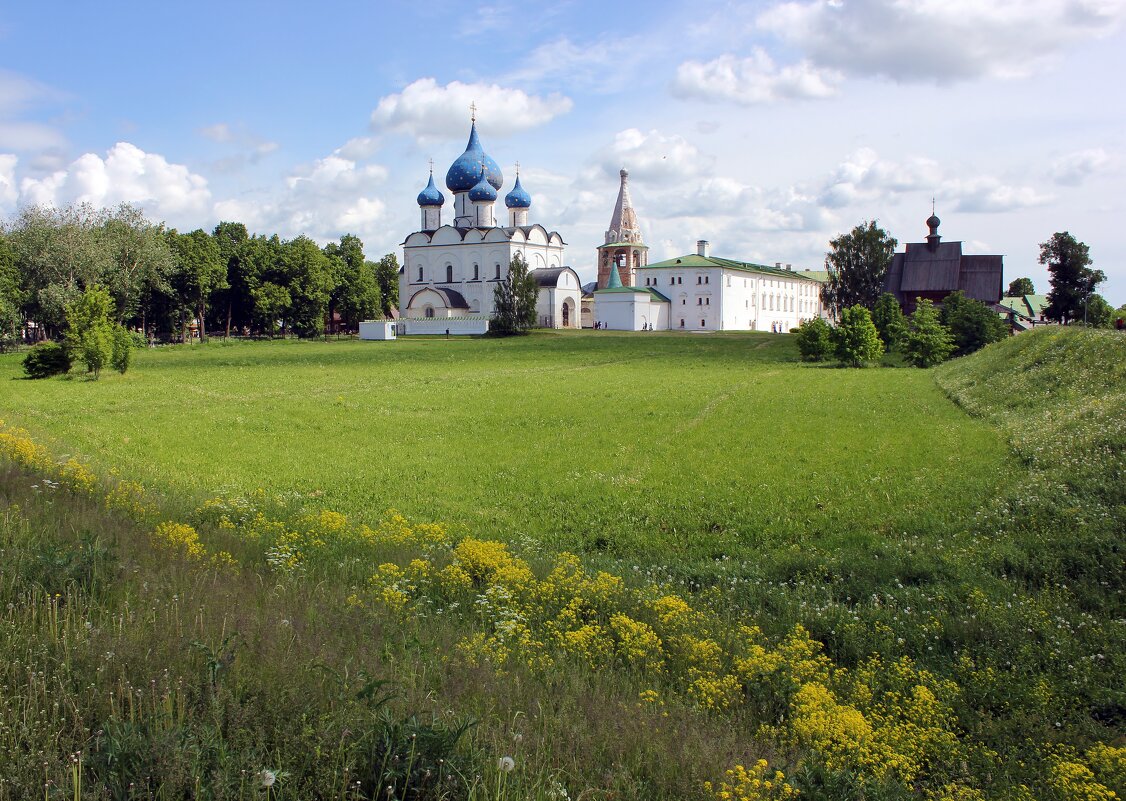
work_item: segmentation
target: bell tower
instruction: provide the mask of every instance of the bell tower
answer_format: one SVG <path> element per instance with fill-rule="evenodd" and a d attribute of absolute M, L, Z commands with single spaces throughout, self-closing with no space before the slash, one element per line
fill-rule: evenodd
<path fill-rule="evenodd" d="M 637 268 L 648 263 L 648 247 L 644 244 L 639 222 L 633 208 L 628 185 L 628 171 L 623 168 L 620 172 L 620 187 L 609 228 L 606 232 L 604 245 L 598 246 L 598 289 L 608 288 L 611 278 L 612 268 L 616 270 L 622 285 L 634 287 Z"/>

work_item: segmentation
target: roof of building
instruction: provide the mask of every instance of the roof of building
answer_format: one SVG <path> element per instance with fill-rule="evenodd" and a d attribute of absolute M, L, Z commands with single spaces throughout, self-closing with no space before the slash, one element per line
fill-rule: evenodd
<path fill-rule="evenodd" d="M 412 295 L 410 300 L 407 305 L 409 307 L 417 296 L 423 292 L 432 291 L 437 293 L 442 296 L 447 308 L 458 309 L 468 309 L 469 305 L 462 294 L 459 291 L 447 288 L 434 286 L 428 286 L 420 289 Z"/>
<path fill-rule="evenodd" d="M 568 272 L 573 273 L 572 268 L 564 266 L 559 268 L 539 269 L 530 272 L 534 276 L 538 286 L 543 287 L 554 287 L 558 285 L 559 278 L 563 273 Z"/>
<path fill-rule="evenodd" d="M 509 208 L 529 208 L 532 203 L 532 198 L 522 186 L 519 175 L 517 175 L 514 187 L 505 197 L 505 205 Z"/>
<path fill-rule="evenodd" d="M 473 189 L 481 178 L 483 173 L 488 182 L 497 191 L 503 186 L 503 175 L 499 167 L 493 159 L 485 153 L 481 144 L 474 121 L 472 125 L 469 139 L 465 151 L 456 159 L 447 172 L 446 185 L 451 192 L 464 192 Z"/>
<path fill-rule="evenodd" d="M 792 270 L 710 256 L 701 256 L 697 254 L 690 254 L 659 262 L 638 266 L 636 270 L 668 269 L 717 268 L 757 273 L 777 277 L 793 278 L 810 281 L 819 282 L 816 278 L 812 277 L 802 270 Z"/>
<path fill-rule="evenodd" d="M 642 244 L 643 240 L 638 219 L 633 208 L 628 186 L 628 173 L 627 169 L 620 169 L 620 187 L 609 228 L 605 236 L 605 244 L 620 242 L 634 244 Z"/>
<path fill-rule="evenodd" d="M 617 264 L 612 264 L 607 279 L 607 285 L 604 289 L 621 289 L 623 286 Z"/>
<path fill-rule="evenodd" d="M 659 291 L 650 287 L 637 287 L 620 286 L 616 287 L 609 287 L 600 290 L 596 290 L 593 294 L 597 295 L 606 294 L 645 294 L 650 295 L 652 299 L 662 302 L 671 303 L 670 299 Z"/>
<path fill-rule="evenodd" d="M 417 197 L 417 202 L 420 207 L 440 207 L 444 204 L 445 200 L 444 196 L 436 186 L 431 171 L 428 184 Z"/>
<path fill-rule="evenodd" d="M 884 284 L 885 291 L 890 292 L 902 303 L 914 297 L 925 295 L 939 298 L 960 289 L 967 297 L 995 304 L 1002 296 L 1003 257 L 999 255 L 968 255 L 963 253 L 961 242 L 942 242 L 938 230 L 939 220 L 933 213 L 927 221 L 929 232 L 926 242 L 908 243 L 903 252 L 894 254 Z"/>

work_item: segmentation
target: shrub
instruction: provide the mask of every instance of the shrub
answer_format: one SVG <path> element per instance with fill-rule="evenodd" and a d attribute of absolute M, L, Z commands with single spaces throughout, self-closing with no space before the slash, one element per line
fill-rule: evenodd
<path fill-rule="evenodd" d="M 132 349 L 136 346 L 134 335 L 121 325 L 115 325 L 113 331 L 111 366 L 120 373 L 124 374 L 130 365 Z"/>
<path fill-rule="evenodd" d="M 824 319 L 817 317 L 801 323 L 797 330 L 797 343 L 802 361 L 816 362 L 825 361 L 833 351 L 833 346 L 830 327 Z"/>
<path fill-rule="evenodd" d="M 956 355 L 961 356 L 970 354 L 991 343 L 1003 340 L 1009 333 L 1008 326 L 997 313 L 981 301 L 967 297 L 960 290 L 950 294 L 944 299 L 940 319 L 941 323 L 948 328 L 954 343 Z"/>
<path fill-rule="evenodd" d="M 873 323 L 869 311 L 861 305 L 855 305 L 842 311 L 840 324 L 834 332 L 835 354 L 840 362 L 849 366 L 858 367 L 866 363 L 879 360 L 884 350 L 883 344 Z"/>
<path fill-rule="evenodd" d="M 881 294 L 872 310 L 872 319 L 877 331 L 887 350 L 900 347 L 906 332 L 906 321 L 899 303 L 893 294 L 886 293 Z"/>
<path fill-rule="evenodd" d="M 948 359 L 955 347 L 949 330 L 939 322 L 937 312 L 929 299 L 917 299 L 916 309 L 910 319 L 910 325 L 904 339 L 903 350 L 908 361 L 918 367 L 925 368 L 936 365 Z"/>
<path fill-rule="evenodd" d="M 69 352 L 63 344 L 54 342 L 44 342 L 33 347 L 25 357 L 23 361 L 23 369 L 28 377 L 34 379 L 43 378 L 67 373 L 71 369 L 72 360 Z"/>

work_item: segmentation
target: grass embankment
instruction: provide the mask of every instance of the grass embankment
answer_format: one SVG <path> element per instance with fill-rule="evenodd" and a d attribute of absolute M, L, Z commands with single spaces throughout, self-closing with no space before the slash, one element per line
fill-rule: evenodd
<path fill-rule="evenodd" d="M 481 719 L 459 755 L 486 767 L 484 780 L 454 783 L 451 796 L 691 798 L 728 766 L 768 757 L 772 765 L 734 771 L 711 791 L 717 798 L 778 799 L 798 789 L 808 799 L 1105 799 L 1123 784 L 1123 749 L 1106 746 L 1122 734 L 1121 486 L 1122 446 L 1121 341 L 1066 331 L 1023 336 L 943 369 L 937 377 L 964 406 L 999 422 L 1012 418 L 1007 393 L 983 387 L 983 380 L 1027 369 L 1031 351 L 1057 383 L 1055 392 L 1030 396 L 1025 413 L 1066 420 L 1062 433 L 1087 432 L 1087 437 L 1040 440 L 1051 459 L 1029 456 L 1029 475 L 1013 483 L 998 477 L 920 530 L 891 528 L 859 538 L 850 530 L 804 529 L 784 542 L 764 538 L 759 560 L 697 560 L 684 571 L 650 574 L 684 581 L 654 587 L 632 570 L 626 580 L 589 571 L 569 557 L 538 556 L 552 547 L 541 543 L 524 560 L 497 543 L 397 523 L 374 528 L 323 512 L 283 520 L 261 494 L 213 501 L 155 539 L 196 566 L 184 574 L 266 584 L 257 603 L 268 612 L 272 597 L 329 598 L 344 649 L 371 626 L 382 646 L 371 674 L 400 684 L 407 709 L 452 709 Z M 36 604 L 19 601 L 9 611 L 13 631 L 41 645 L 43 672 L 70 673 L 70 657 L 30 626 Z M 767 383 L 811 387 L 805 374 L 880 383 L 897 374 L 931 379 L 920 371 L 824 371 L 781 365 Z M 226 763 L 282 766 L 298 727 L 282 725 Z M 240 704 L 271 693 L 249 652 L 228 662 L 242 677 Z M 1063 392 L 1060 376 L 1076 371 L 1098 374 L 1095 413 L 1080 392 Z M 1069 463 L 1082 455 L 1104 483 L 1074 492 Z M 152 514 L 126 485 L 110 497 L 138 520 Z M 1058 557 L 1049 550 L 1064 519 L 1081 553 Z M 504 776 L 488 770 L 493 758 L 516 747 L 519 770 Z M 302 687 L 301 659 L 294 656 L 280 670 L 283 683 Z M 324 620 L 316 601 L 295 607 L 289 621 Z M 339 748 L 337 764 L 360 772 L 365 755 Z M 172 664 L 171 675 L 189 675 L 207 663 L 201 656 Z M 145 686 L 147 666 L 118 668 L 134 686 Z M 84 473 L 40 466 L 82 490 Z M 208 567 L 225 548 L 241 569 Z M 675 560 L 657 536 L 654 562 Z M 921 389 L 910 400 L 948 410 Z M 332 696 L 319 690 L 307 699 L 318 710 Z M 61 739 L 39 747 L 57 763 Z M 952 423 L 946 444 L 957 447 L 959 427 Z M 790 778 L 758 781 L 778 767 Z M 1033 452 L 1013 428 L 1018 453 Z M 26 692 L 17 671 L 8 692 Z M 181 641 L 175 653 L 203 652 Z M 306 767 L 290 781 L 311 781 Z M 188 705 L 206 716 L 207 704 Z"/>

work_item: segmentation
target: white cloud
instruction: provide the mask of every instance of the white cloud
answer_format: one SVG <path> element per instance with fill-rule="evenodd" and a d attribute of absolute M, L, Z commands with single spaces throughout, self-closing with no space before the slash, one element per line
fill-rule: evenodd
<path fill-rule="evenodd" d="M 1014 211 L 1045 205 L 1054 199 L 1053 195 L 1040 193 L 1034 187 L 1009 185 L 992 176 L 982 176 L 953 182 L 943 190 L 943 196 L 954 199 L 954 207 L 955 211 L 994 213 Z"/>
<path fill-rule="evenodd" d="M 635 127 L 617 132 L 612 144 L 603 150 L 598 163 L 605 176 L 612 176 L 616 183 L 619 170 L 624 167 L 629 170 L 631 178 L 658 184 L 681 183 L 685 180 L 709 173 L 714 159 L 703 155 L 693 144 L 680 135 L 665 135 L 655 129 L 645 133 Z"/>
<path fill-rule="evenodd" d="M 551 82 L 554 86 L 565 85 L 572 91 L 583 89 L 598 93 L 610 93 L 631 89 L 643 64 L 654 57 L 653 42 L 639 37 L 624 37 L 617 32 L 580 45 L 565 36 L 542 43 L 530 52 L 522 64 L 505 79 L 517 83 L 540 83 Z"/>
<path fill-rule="evenodd" d="M 49 148 L 59 148 L 65 146 L 65 139 L 57 128 L 43 123 L 21 119 L 23 112 L 32 105 L 60 100 L 61 94 L 47 86 L 17 73 L 0 69 L 0 149 L 26 152 Z"/>
<path fill-rule="evenodd" d="M 274 232 L 289 238 L 304 234 L 320 241 L 334 240 L 345 233 L 355 233 L 365 240 L 383 238 L 386 221 L 386 206 L 375 190 L 386 181 L 387 170 L 379 164 L 364 165 L 344 157 L 338 151 L 298 170 L 287 177 L 281 190 L 259 197 L 223 200 L 215 205 L 215 213 L 221 219 L 242 221 L 252 230 Z"/>
<path fill-rule="evenodd" d="M 227 123 L 220 122 L 212 125 L 201 128 L 199 132 L 203 137 L 211 140 L 217 142 L 225 143 L 234 141 L 235 137 L 230 127 Z"/>
<path fill-rule="evenodd" d="M 189 171 L 186 166 L 169 163 L 162 155 L 147 153 L 127 142 L 119 142 L 109 150 L 104 158 L 92 153 L 83 154 L 66 168 L 41 178 L 25 177 L 20 186 L 21 202 L 61 206 L 73 203 L 89 202 L 97 206 L 113 206 L 124 201 L 144 206 L 151 218 L 193 219 L 206 215 L 210 209 L 210 193 L 204 178 Z"/>
<path fill-rule="evenodd" d="M 839 208 L 863 201 L 872 201 L 901 193 L 920 190 L 934 191 L 942 181 L 942 172 L 936 161 L 920 157 L 913 157 L 901 163 L 881 159 L 875 151 L 869 148 L 861 148 L 848 156 L 832 173 L 819 193 L 819 202 L 827 208 Z"/>
<path fill-rule="evenodd" d="M 1113 33 L 1126 18 L 1126 4 L 1117 0 L 883 0 L 794 0 L 779 4 L 758 16 L 757 25 L 800 49 L 814 64 L 856 75 L 878 75 L 904 81 L 956 81 L 987 76 L 1015 77 L 1028 75 L 1069 48 L 1087 40 Z"/>
<path fill-rule="evenodd" d="M 15 174 L 15 169 L 18 161 L 16 156 L 12 154 L 0 154 L 0 212 L 9 213 L 14 210 L 18 196 Z"/>
<path fill-rule="evenodd" d="M 687 61 L 678 67 L 672 90 L 675 95 L 711 100 L 728 100 L 744 105 L 768 103 L 786 99 L 818 99 L 833 96 L 843 76 L 837 71 L 817 68 L 807 61 L 779 68 L 763 48 L 755 48 L 750 57 L 740 58 L 731 54 L 725 54 L 709 62 Z"/>
<path fill-rule="evenodd" d="M 1057 184 L 1068 186 L 1078 186 L 1087 178 L 1097 173 L 1111 171 L 1117 168 L 1117 160 L 1113 158 L 1102 148 L 1091 148 L 1067 154 L 1056 160 L 1051 167 L 1051 176 Z"/>
<path fill-rule="evenodd" d="M 383 97 L 371 115 L 372 128 L 376 130 L 390 130 L 408 134 L 420 140 L 439 139 L 462 136 L 466 133 L 471 104 L 476 104 L 478 119 L 489 135 L 504 136 L 536 127 L 570 111 L 573 105 L 571 99 L 557 92 L 544 97 L 528 94 L 521 90 L 503 87 L 496 84 L 452 82 L 442 87 L 432 78 L 422 78 L 411 83 L 400 92 Z"/>

